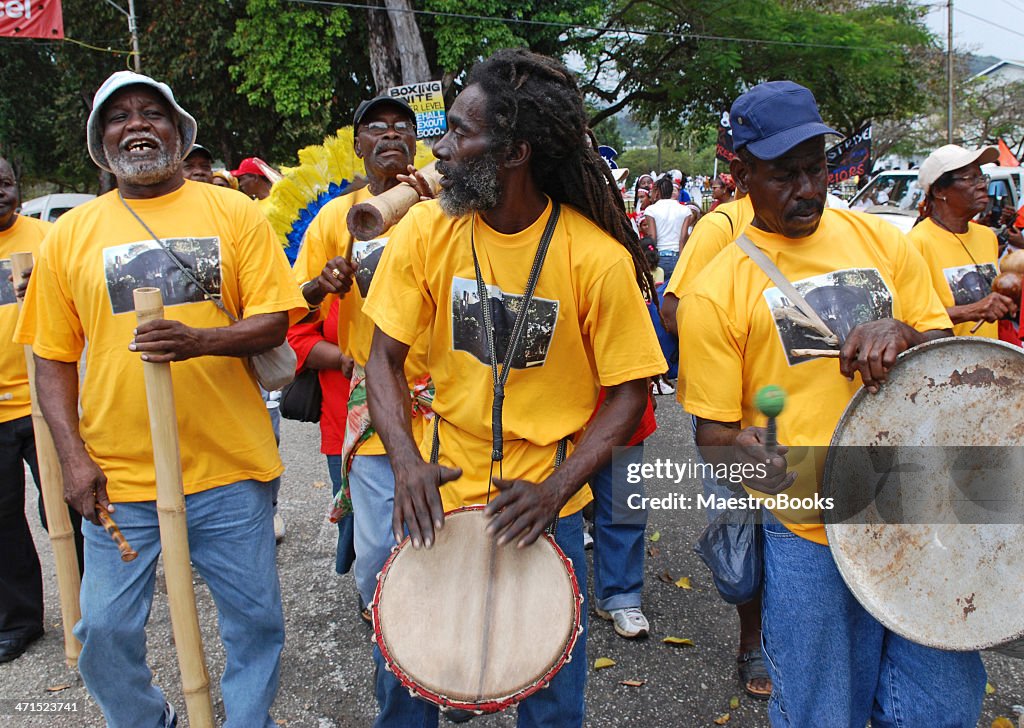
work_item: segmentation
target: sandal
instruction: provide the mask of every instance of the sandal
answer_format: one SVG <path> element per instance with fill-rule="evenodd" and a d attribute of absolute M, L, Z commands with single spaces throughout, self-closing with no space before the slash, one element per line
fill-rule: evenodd
<path fill-rule="evenodd" d="M 760 648 L 740 654 L 736 661 L 740 680 L 747 695 L 758 700 L 768 700 L 772 691 L 768 672 L 765 666 L 763 654 Z M 758 679 L 769 680 L 767 689 L 756 688 L 751 684 Z"/>

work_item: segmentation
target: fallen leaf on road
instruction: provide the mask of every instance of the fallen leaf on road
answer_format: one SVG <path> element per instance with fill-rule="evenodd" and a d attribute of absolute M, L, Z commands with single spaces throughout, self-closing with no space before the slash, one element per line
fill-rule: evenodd
<path fill-rule="evenodd" d="M 652 557 L 658 557 L 660 554 L 660 549 L 654 546 L 648 547 L 648 555 Z"/>
<path fill-rule="evenodd" d="M 725 713 L 712 721 L 717 725 L 724 725 L 729 722 L 731 717 L 729 713 Z"/>
<path fill-rule="evenodd" d="M 675 579 L 672 576 L 669 571 L 665 570 L 658 575 L 658 579 L 663 582 L 669 584 L 675 583 Z"/>
<path fill-rule="evenodd" d="M 996 692 L 996 688 L 990 683 L 986 683 L 985 690 L 985 694 L 988 695 L 994 694 Z"/>
<path fill-rule="evenodd" d="M 683 577 L 678 580 L 675 583 L 676 586 L 683 589 L 689 590 L 693 589 L 692 588 L 691 582 L 689 577 Z"/>
<path fill-rule="evenodd" d="M 69 684 L 63 684 L 51 686 L 46 688 L 46 691 L 52 693 L 59 692 L 70 688 L 72 686 Z"/>
<path fill-rule="evenodd" d="M 600 657 L 595 660 L 594 665 L 594 670 L 606 668 L 616 665 L 615 661 L 609 658 L 605 657 Z"/>
<path fill-rule="evenodd" d="M 731 697 L 729 702 L 729 706 L 731 710 L 735 710 L 739 708 L 740 704 L 740 700 L 738 696 Z"/>
<path fill-rule="evenodd" d="M 659 541 L 661 536 L 660 531 L 656 531 L 650 536 L 649 540 L 652 542 L 657 542 Z"/>
<path fill-rule="evenodd" d="M 645 684 L 646 680 L 634 680 L 622 680 L 619 684 L 632 687 L 639 687 Z"/>
<path fill-rule="evenodd" d="M 694 642 L 689 639 L 670 636 L 662 639 L 662 642 L 668 644 L 681 647 L 691 647 L 695 646 Z"/>
<path fill-rule="evenodd" d="M 1013 723 L 1010 719 L 1001 716 L 994 719 L 991 725 L 991 728 L 1015 728 Z"/>
<path fill-rule="evenodd" d="M 317 480 L 312 483 L 313 488 L 321 489 L 326 487 L 326 482 L 321 480 Z"/>

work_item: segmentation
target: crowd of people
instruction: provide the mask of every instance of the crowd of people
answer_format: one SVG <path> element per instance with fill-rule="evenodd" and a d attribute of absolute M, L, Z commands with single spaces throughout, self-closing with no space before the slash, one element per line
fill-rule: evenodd
<path fill-rule="evenodd" d="M 0 256 L 30 250 L 35 268 L 0 298 L 3 373 L 0 426 L 3 472 L 0 661 L 16 660 L 42 632 L 41 573 L 24 514 L 24 460 L 37 482 L 22 345 L 32 345 L 38 402 L 59 452 L 65 495 L 84 536 L 79 671 L 111 727 L 175 726 L 178 718 L 145 665 L 145 635 L 161 548 L 147 413 L 143 379 L 141 361 L 172 362 L 192 563 L 212 591 L 227 662 L 219 683 L 228 727 L 272 726 L 285 628 L 275 556 L 274 510 L 281 473 L 272 397 L 261 389 L 247 360 L 289 341 L 298 356 L 297 371 L 316 371 L 322 390 L 321 433 L 335 498 L 330 517 L 339 523 L 337 572 L 351 571 L 368 621 L 379 574 L 397 542 L 431 550 L 454 509 L 485 503 L 489 534 L 498 544 L 526 548 L 548 533 L 572 564 L 585 564 L 585 532 L 594 544 L 594 584 L 575 569 L 582 602 L 581 635 L 548 686 L 517 703 L 520 726 L 583 726 L 589 607 L 625 639 L 644 637 L 651 627 L 642 609 L 645 513 L 622 518 L 623 502 L 644 488 L 623 477 L 656 427 L 653 394 L 676 392 L 705 460 L 766 466 L 744 484 L 753 495 L 817 487 L 813 463 L 787 463 L 787 446 L 827 445 L 845 407 L 861 386 L 877 393 L 902 351 L 951 334 L 996 337 L 998 321 L 1018 314 L 1020 300 L 990 291 L 1000 256 L 994 232 L 972 221 L 988 202 L 981 165 L 992 160 L 992 149 L 940 148 L 921 166 L 922 220 L 909 237 L 874 216 L 827 206 L 826 138 L 831 135 L 809 90 L 787 80 L 760 84 L 737 98 L 730 112 L 737 158 L 706 186 L 714 201 L 707 213 L 679 171 L 638 177 L 631 215 L 589 132 L 582 96 L 572 73 L 552 59 L 522 50 L 502 50 L 475 66 L 448 113 L 448 131 L 434 146 L 440 191 L 415 169 L 416 114 L 401 98 L 377 97 L 360 102 L 353 118 L 354 150 L 365 166 L 366 185 L 326 203 L 309 226 L 293 268 L 257 203 L 270 193 L 277 172 L 254 156 L 232 171 L 213 170 L 214 154 L 196 143 L 199 125 L 162 82 L 131 72 L 114 73 L 98 90 L 86 123 L 89 156 L 118 180 L 116 189 L 66 214 L 53 227 L 18 216 L 14 171 L 0 160 Z M 975 726 L 987 680 L 979 654 L 920 646 L 887 629 L 858 603 L 836 569 L 819 514 L 776 509 L 764 515 L 764 579 L 754 597 L 738 605 L 737 669 L 746 693 L 765 700 L 776 726 Z M 808 300 L 840 289 L 878 304 L 818 310 L 833 357 L 794 355 L 787 339 L 794 317 L 778 300 L 775 273 L 798 285 Z M 436 726 L 439 703 L 414 694 L 375 644 L 377 726 Z M 351 207 L 405 183 L 421 198 L 395 225 L 370 242 L 356 239 L 346 224 Z M 768 384 L 784 386 L 790 401 L 773 447 L 752 397 Z M 150 285 L 163 290 L 167 318 L 139 325 L 118 291 Z M 140 557 L 125 566 L 97 511 L 112 515 Z"/>

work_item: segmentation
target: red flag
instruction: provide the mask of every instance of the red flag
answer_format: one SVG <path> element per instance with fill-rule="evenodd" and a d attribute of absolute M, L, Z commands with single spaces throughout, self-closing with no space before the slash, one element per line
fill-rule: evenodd
<path fill-rule="evenodd" d="M 59 0 L 0 0 L 0 37 L 63 39 L 64 33 L 61 4 Z"/>
<path fill-rule="evenodd" d="M 1019 162 L 1010 150 L 1002 138 L 998 138 L 999 159 L 998 160 L 999 165 L 1005 167 L 1015 167 L 1020 166 Z"/>

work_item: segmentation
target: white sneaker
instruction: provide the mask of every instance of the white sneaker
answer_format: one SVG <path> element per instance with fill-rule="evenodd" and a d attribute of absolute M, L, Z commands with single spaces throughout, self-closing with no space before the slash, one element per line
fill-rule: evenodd
<path fill-rule="evenodd" d="M 584 529 L 583 534 L 583 546 L 585 550 L 592 549 L 593 547 L 594 540 L 588 529 Z"/>
<path fill-rule="evenodd" d="M 615 609 L 608 611 L 597 609 L 597 614 L 602 618 L 613 622 L 616 633 L 625 638 L 630 639 L 647 636 L 649 632 L 649 623 L 639 607 L 628 607 L 630 608 Z"/>
<path fill-rule="evenodd" d="M 178 721 L 177 720 L 177 716 L 174 708 L 170 703 L 165 701 L 164 718 L 164 728 L 177 728 Z"/>
<path fill-rule="evenodd" d="M 278 544 L 283 540 L 286 534 L 286 526 L 282 516 L 278 513 L 275 513 L 273 519 L 273 524 L 275 540 Z"/>
<path fill-rule="evenodd" d="M 669 383 L 665 381 L 660 382 L 656 383 L 656 394 L 663 395 L 675 394 L 675 388 Z"/>

